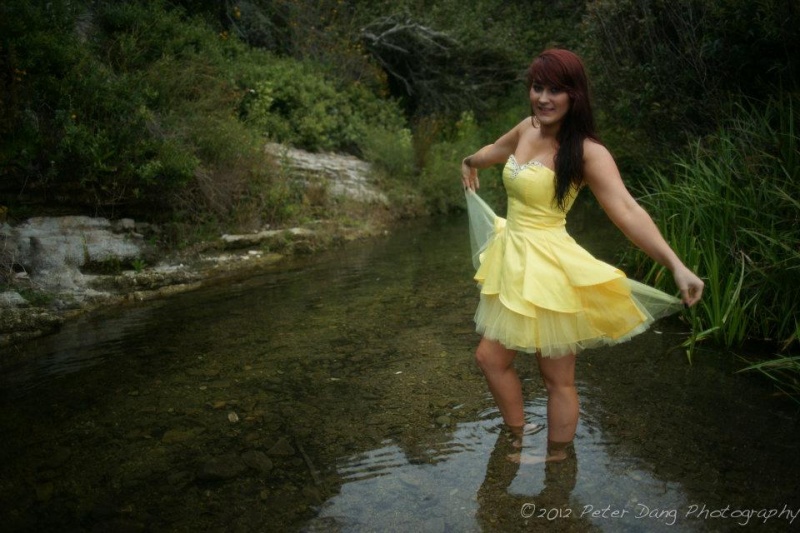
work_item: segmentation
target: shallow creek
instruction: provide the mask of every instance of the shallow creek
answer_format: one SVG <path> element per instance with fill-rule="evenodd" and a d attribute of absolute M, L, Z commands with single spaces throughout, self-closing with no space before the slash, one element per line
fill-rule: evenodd
<path fill-rule="evenodd" d="M 262 274 L 158 301 L 86 316 L 66 325 L 58 334 L 11 349 L 0 360 L 15 360 L 0 370 L 0 513 L 3 531 L 399 531 L 445 532 L 514 531 L 785 531 L 800 525 L 797 409 L 754 376 L 735 374 L 728 355 L 703 351 L 691 366 L 676 346 L 686 337 L 687 327 L 676 317 L 660 321 L 652 330 L 621 346 L 583 353 L 578 361 L 581 420 L 575 442 L 575 456 L 562 463 L 541 464 L 547 430 L 525 437 L 520 448 L 501 430 L 500 419 L 472 357 L 478 340 L 470 322 L 477 297 L 471 274 L 465 218 L 451 218 L 406 225 L 383 239 L 356 243 L 312 257 L 292 260 Z M 594 206 L 578 205 L 570 225 L 574 237 L 597 255 L 611 261 L 621 242 Z M 528 422 L 545 425 L 545 396 L 533 357 L 520 356 L 516 363 L 524 382 Z M 521 452 L 522 465 L 507 459 Z"/>

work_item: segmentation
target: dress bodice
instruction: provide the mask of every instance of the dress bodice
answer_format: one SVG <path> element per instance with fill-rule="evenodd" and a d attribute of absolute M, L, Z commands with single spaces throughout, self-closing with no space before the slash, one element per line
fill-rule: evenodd
<path fill-rule="evenodd" d="M 566 202 L 566 210 L 562 211 L 554 202 L 555 186 L 555 174 L 551 169 L 538 161 L 533 160 L 520 165 L 512 153 L 503 170 L 503 180 L 508 196 L 508 211 L 507 216 L 509 229 L 540 229 L 562 227 L 566 224 L 566 214 L 572 206 L 577 195 L 577 191 L 572 188 Z"/>

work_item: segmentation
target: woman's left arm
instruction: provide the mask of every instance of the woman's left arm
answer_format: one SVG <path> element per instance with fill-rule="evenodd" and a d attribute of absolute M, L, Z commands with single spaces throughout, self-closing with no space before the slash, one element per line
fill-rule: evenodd
<path fill-rule="evenodd" d="M 704 283 L 684 265 L 663 237 L 650 216 L 632 196 L 625 186 L 612 156 L 605 147 L 595 142 L 587 140 L 584 144 L 584 180 L 591 190 L 611 220 L 626 236 L 631 241 L 651 258 L 671 271 L 682 296 L 683 302 L 690 306 L 695 304 L 702 295 Z"/>

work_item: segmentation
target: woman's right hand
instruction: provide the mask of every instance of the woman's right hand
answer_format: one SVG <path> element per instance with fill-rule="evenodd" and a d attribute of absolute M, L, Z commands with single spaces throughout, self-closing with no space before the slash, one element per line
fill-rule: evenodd
<path fill-rule="evenodd" d="M 469 164 L 470 157 L 467 157 L 462 160 L 461 166 L 462 182 L 465 189 L 471 189 L 473 192 L 479 188 L 479 181 L 477 171 L 478 170 Z"/>

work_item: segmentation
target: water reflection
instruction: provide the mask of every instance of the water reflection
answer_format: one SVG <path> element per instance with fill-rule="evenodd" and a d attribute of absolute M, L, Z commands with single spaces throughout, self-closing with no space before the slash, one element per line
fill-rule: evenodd
<path fill-rule="evenodd" d="M 578 438 L 566 461 L 542 462 L 546 449 L 546 431 L 520 437 L 504 429 L 497 410 L 489 408 L 477 414 L 478 420 L 461 423 L 441 442 L 432 444 L 422 455 L 409 453 L 403 444 L 403 438 L 386 440 L 377 448 L 340 458 L 336 467 L 343 483 L 338 493 L 322 505 L 317 517 L 305 525 L 305 531 L 497 531 L 510 532 L 544 528 L 557 531 L 704 531 L 703 524 L 678 515 L 691 505 L 680 484 L 664 482 L 647 471 L 636 468 L 632 461 L 618 461 L 604 452 L 607 436 L 590 420 L 579 425 Z M 526 419 L 544 423 L 546 408 L 541 397 L 526 404 Z"/>
<path fill-rule="evenodd" d="M 500 429 L 500 417 L 472 360 L 477 340 L 470 322 L 476 303 L 463 220 L 439 220 L 405 229 L 382 241 L 356 244 L 249 278 L 160 301 L 88 316 L 67 325 L 60 334 L 27 344 L 0 373 L 0 515 L 7 531 L 121 530 L 264 531 L 528 531 L 544 527 L 558 531 L 719 531 L 737 527 L 732 520 L 685 517 L 691 505 L 740 508 L 799 507 L 794 486 L 800 467 L 785 458 L 796 455 L 796 421 L 765 389 L 714 364 L 687 365 L 682 355 L 670 351 L 686 332 L 681 323 L 668 321 L 628 344 L 579 357 L 577 373 L 582 404 L 574 457 L 560 465 L 507 461 L 513 445 Z M 545 423 L 544 392 L 533 357 L 518 358 L 528 422 Z M 589 224 L 574 234 L 602 257 L 613 247 L 603 226 Z M 543 454 L 546 431 L 525 438 L 520 452 L 529 457 Z M 783 530 L 787 519 L 759 523 L 759 531 Z M 592 218 L 578 210 L 577 221 Z"/>
<path fill-rule="evenodd" d="M 554 529 L 563 531 L 576 526 L 582 531 L 591 530 L 589 520 L 578 516 L 571 503 L 572 493 L 577 481 L 578 461 L 573 446 L 568 451 L 568 456 L 564 461 L 544 463 L 544 477 L 539 467 L 519 475 L 522 462 L 509 460 L 521 453 L 532 453 L 520 449 L 525 443 L 520 441 L 519 437 L 507 431 L 500 431 L 488 461 L 485 478 L 477 494 L 478 507 L 477 518 L 482 530 L 512 531 L 531 528 L 531 521 L 541 526 L 548 524 L 558 524 Z M 530 457 L 541 457 L 546 453 L 546 449 L 537 449 Z M 527 477 L 528 483 L 518 483 L 523 477 Z"/>

